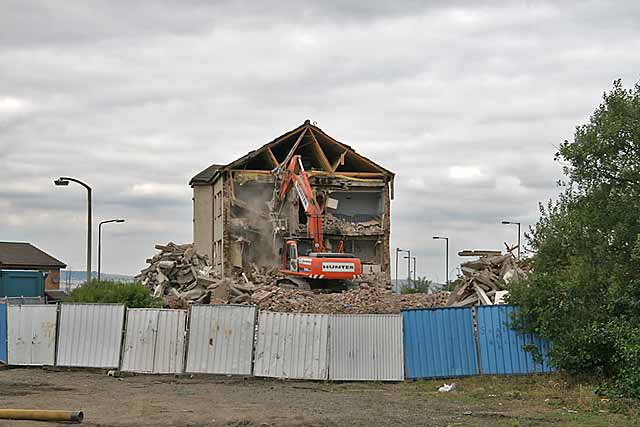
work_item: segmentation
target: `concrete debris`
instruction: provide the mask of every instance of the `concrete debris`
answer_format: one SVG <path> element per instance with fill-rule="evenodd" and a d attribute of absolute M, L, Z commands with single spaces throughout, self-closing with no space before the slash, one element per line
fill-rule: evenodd
<path fill-rule="evenodd" d="M 377 218 L 357 222 L 346 219 L 340 218 L 330 213 L 325 213 L 323 220 L 323 224 L 326 233 L 345 235 L 365 235 L 372 234 L 374 235 L 381 234 L 383 231 L 381 224 L 381 220 Z"/>
<path fill-rule="evenodd" d="M 135 278 L 151 291 L 154 297 L 162 297 L 165 301 L 169 300 L 174 307 L 184 307 L 192 303 L 209 303 L 211 292 L 210 288 L 216 281 L 212 274 L 212 269 L 207 257 L 196 253 L 195 248 L 192 244 L 176 244 L 171 242 L 166 245 L 156 245 L 155 248 L 161 252 L 146 260 L 149 266 L 141 271 Z"/>
<path fill-rule="evenodd" d="M 448 293 L 444 292 L 432 294 L 411 294 L 401 295 L 392 293 L 390 282 L 385 273 L 368 273 L 353 281 L 350 289 L 339 293 L 324 293 L 320 290 L 310 291 L 280 287 L 278 282 L 285 277 L 274 267 L 260 267 L 253 265 L 233 277 L 220 278 L 213 275 L 207 258 L 196 253 L 192 244 L 180 245 L 170 243 L 166 245 L 155 245 L 160 252 L 146 261 L 151 264 L 135 277 L 156 296 L 163 298 L 165 305 L 170 308 L 185 308 L 192 304 L 232 304 L 255 305 L 264 310 L 283 312 L 294 312 L 328 314 L 338 313 L 353 314 L 377 314 L 398 313 L 403 309 L 436 307 L 446 305 Z"/>
<path fill-rule="evenodd" d="M 510 254 L 497 254 L 492 251 L 483 251 L 479 259 L 466 262 L 461 264 L 462 275 L 454 283 L 454 290 L 449 296 L 447 305 L 457 307 L 500 304 L 505 302 L 504 300 L 508 293 L 508 287 L 511 283 L 527 276 L 527 270 L 526 263 L 517 260 Z M 459 254 L 465 256 L 473 251 L 464 251 Z"/>
<path fill-rule="evenodd" d="M 336 293 L 314 293 L 310 291 L 291 290 L 275 287 L 264 287 L 252 295 L 252 300 L 260 309 L 281 312 L 294 312 L 328 314 L 388 314 L 399 313 L 403 309 L 436 307 L 446 305 L 447 294 L 443 292 L 432 294 L 413 294 L 401 295 L 393 293 L 383 288 L 371 286 L 365 283 L 358 288 Z"/>

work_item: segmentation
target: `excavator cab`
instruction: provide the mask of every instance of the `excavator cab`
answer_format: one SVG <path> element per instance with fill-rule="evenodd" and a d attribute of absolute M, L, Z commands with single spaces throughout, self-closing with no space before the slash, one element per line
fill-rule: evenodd
<path fill-rule="evenodd" d="M 300 289 L 344 290 L 352 279 L 359 277 L 362 273 L 361 261 L 352 254 L 321 252 L 312 252 L 303 256 L 298 255 L 299 245 L 297 240 L 287 239 L 282 252 L 283 256 L 280 272 L 288 277 L 282 281 L 282 284 L 292 285 Z"/>
<path fill-rule="evenodd" d="M 285 244 L 285 249 L 284 253 L 285 253 L 283 265 L 284 270 L 290 270 L 288 271 L 298 272 L 298 248 L 296 240 L 287 240 Z"/>

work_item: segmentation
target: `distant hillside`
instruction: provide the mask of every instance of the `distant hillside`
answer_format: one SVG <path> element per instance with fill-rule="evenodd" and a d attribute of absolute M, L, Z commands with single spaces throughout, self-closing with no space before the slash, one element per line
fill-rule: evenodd
<path fill-rule="evenodd" d="M 86 271 L 70 270 L 61 270 L 60 275 L 60 284 L 62 289 L 73 289 L 86 281 Z M 117 274 L 101 273 L 101 279 L 104 280 L 118 282 L 128 282 L 134 280 L 133 276 Z M 97 279 L 97 272 L 93 271 L 92 274 L 92 278 Z"/>

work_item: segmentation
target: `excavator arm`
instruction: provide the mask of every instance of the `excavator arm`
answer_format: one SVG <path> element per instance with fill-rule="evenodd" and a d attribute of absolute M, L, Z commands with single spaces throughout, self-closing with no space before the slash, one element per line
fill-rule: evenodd
<path fill-rule="evenodd" d="M 300 155 L 294 155 L 287 166 L 280 190 L 279 199 L 280 203 L 284 202 L 288 192 L 294 187 L 296 192 L 306 214 L 308 219 L 307 223 L 308 235 L 314 240 L 314 251 L 321 252 L 325 251 L 323 236 L 322 210 L 315 197 L 302 163 Z"/>

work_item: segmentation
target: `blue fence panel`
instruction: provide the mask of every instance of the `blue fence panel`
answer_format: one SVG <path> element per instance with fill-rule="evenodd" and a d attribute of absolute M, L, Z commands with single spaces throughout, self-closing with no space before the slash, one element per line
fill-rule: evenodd
<path fill-rule="evenodd" d="M 37 271 L 22 271 L 0 270 L 0 297 L 44 297 L 44 273 Z"/>
<path fill-rule="evenodd" d="M 403 311 L 403 336 L 405 359 L 406 379 L 426 378 L 467 376 L 479 374 L 477 351 L 473 330 L 472 310 L 468 308 L 441 308 L 437 309 L 423 309 Z"/>
<path fill-rule="evenodd" d="M 511 314 L 517 311 L 517 307 L 506 305 L 497 305 L 495 306 L 480 306 L 476 308 L 481 369 L 483 374 L 523 374 L 541 372 L 550 372 L 555 370 L 549 366 L 547 355 L 549 348 L 548 342 L 530 334 L 520 334 L 510 328 L 511 320 Z M 531 353 L 522 348 L 526 345 L 536 345 L 542 357 L 542 364 L 535 362 Z"/>
<path fill-rule="evenodd" d="M 0 363 L 7 364 L 7 311 L 5 303 L 0 303 Z"/>

